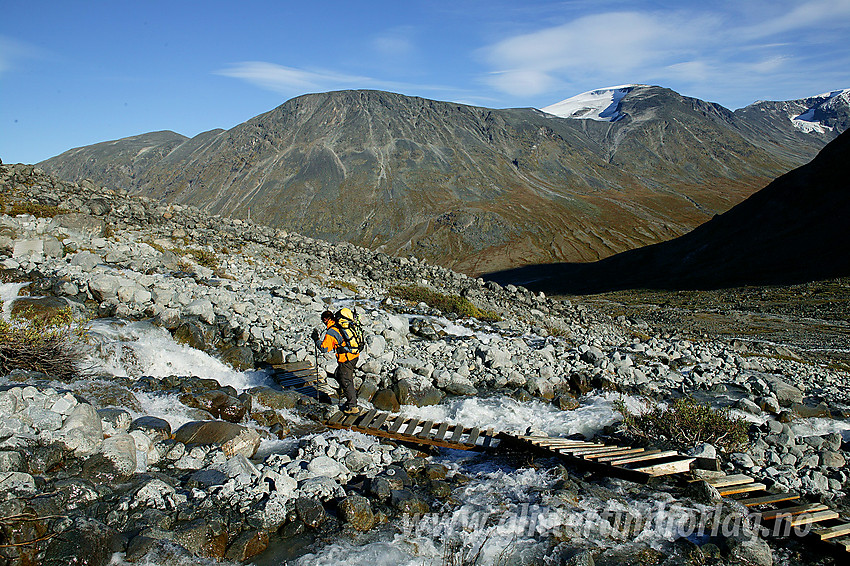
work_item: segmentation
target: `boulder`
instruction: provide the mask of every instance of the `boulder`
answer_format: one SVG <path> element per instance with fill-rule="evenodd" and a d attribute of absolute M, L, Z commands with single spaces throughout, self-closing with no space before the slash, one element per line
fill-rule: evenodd
<path fill-rule="evenodd" d="M 796 403 L 802 404 L 803 400 L 803 394 L 800 389 L 777 376 L 773 374 L 763 374 L 764 377 L 779 403 L 783 407 L 790 407 Z"/>
<path fill-rule="evenodd" d="M 261 437 L 256 430 L 236 424 L 223 421 L 195 421 L 183 424 L 174 434 L 174 439 L 189 446 L 196 445 L 211 445 L 221 447 L 225 454 L 229 457 L 239 454 L 244 455 L 247 459 L 253 457 L 260 445 Z"/>
<path fill-rule="evenodd" d="M 241 533 L 228 547 L 225 554 L 225 558 L 227 561 L 240 563 L 244 562 L 266 550 L 269 544 L 269 536 L 266 531 L 250 530 Z"/>
<path fill-rule="evenodd" d="M 143 416 L 133 421 L 129 428 L 129 432 L 136 430 L 143 432 L 153 442 L 166 439 L 171 438 L 171 427 L 168 421 L 157 417 L 149 416 Z"/>
<path fill-rule="evenodd" d="M 396 395 L 391 389 L 379 389 L 372 398 L 372 403 L 375 408 L 379 410 L 397 413 L 400 409 L 400 404 Z"/>
<path fill-rule="evenodd" d="M 279 390 L 264 386 L 249 388 L 248 393 L 253 396 L 257 403 L 271 409 L 292 409 L 299 401 L 303 397 L 299 393 L 289 390 Z"/>
<path fill-rule="evenodd" d="M 135 440 L 130 434 L 125 433 L 121 433 L 106 439 L 102 442 L 101 451 L 104 457 L 112 462 L 119 473 L 125 475 L 130 475 L 136 471 L 137 463 Z"/>
<path fill-rule="evenodd" d="M 114 529 L 94 519 L 79 517 L 74 522 L 72 527 L 50 540 L 41 563 L 45 566 L 66 566 L 71 564 L 81 566 L 103 566 L 110 563 L 113 553 L 121 549 L 120 538 Z"/>
<path fill-rule="evenodd" d="M 74 407 L 58 434 L 58 438 L 70 449 L 74 450 L 79 455 L 86 455 L 94 453 L 98 448 L 103 439 L 103 431 L 101 421 L 94 407 L 87 403 L 80 403 Z"/>
<path fill-rule="evenodd" d="M 338 506 L 341 515 L 344 522 L 350 525 L 355 529 L 361 531 L 367 531 L 373 527 L 375 522 L 375 518 L 368 499 L 359 495 L 350 495 L 341 501 Z"/>

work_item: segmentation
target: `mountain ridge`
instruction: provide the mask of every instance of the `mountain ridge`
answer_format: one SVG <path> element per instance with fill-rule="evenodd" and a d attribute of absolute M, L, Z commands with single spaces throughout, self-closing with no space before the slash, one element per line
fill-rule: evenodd
<path fill-rule="evenodd" d="M 783 173 L 809 160 L 832 134 L 803 134 L 777 118 L 742 127 L 733 111 L 659 87 L 636 87 L 618 102 L 623 117 L 615 122 L 563 119 L 532 108 L 496 110 L 377 91 L 338 91 L 300 96 L 228 130 L 213 130 L 183 141 L 173 136 L 151 139 L 148 149 L 138 147 L 140 136 L 72 150 L 38 165 L 61 178 L 89 177 L 99 183 L 121 187 L 165 201 L 198 206 L 210 212 L 240 218 L 251 217 L 266 224 L 333 241 L 346 241 L 399 255 L 413 254 L 472 275 L 541 262 L 598 260 L 618 252 L 673 238 L 730 208 Z M 123 153 L 114 147 L 128 145 Z"/>

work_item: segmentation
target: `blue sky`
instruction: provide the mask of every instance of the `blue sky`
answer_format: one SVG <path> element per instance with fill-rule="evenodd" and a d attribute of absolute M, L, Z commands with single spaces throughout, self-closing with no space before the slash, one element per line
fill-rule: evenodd
<path fill-rule="evenodd" d="M 5 163 L 35 163 L 71 148 L 167 128 L 190 137 L 214 128 L 229 128 L 303 93 L 366 88 L 490 107 L 543 107 L 594 88 L 632 83 L 655 84 L 735 109 L 759 100 L 795 99 L 850 86 L 850 0 L 739 0 L 726 2 L 581 0 L 560 2 L 484 0 L 304 1 L 76 1 L 4 0 L 0 25 L 0 158 Z"/>

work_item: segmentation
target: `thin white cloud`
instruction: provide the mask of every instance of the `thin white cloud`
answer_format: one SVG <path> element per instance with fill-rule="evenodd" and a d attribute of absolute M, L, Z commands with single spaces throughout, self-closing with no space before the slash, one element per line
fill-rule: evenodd
<path fill-rule="evenodd" d="M 743 27 L 738 31 L 746 37 L 756 38 L 767 37 L 778 34 L 802 30 L 815 30 L 825 27 L 829 27 L 837 23 L 846 23 L 850 15 L 850 0 L 814 0 L 800 4 L 794 4 L 788 12 L 755 24 Z"/>
<path fill-rule="evenodd" d="M 664 64 L 675 54 L 686 54 L 692 50 L 694 38 L 717 26 L 713 18 L 684 18 L 669 14 L 664 16 L 634 12 L 619 12 L 586 16 L 560 26 L 510 38 L 484 49 L 483 56 L 496 72 L 489 82 L 501 90 L 531 94 L 545 91 L 549 86 L 565 81 L 569 82 L 577 75 L 584 75 L 591 69 L 602 69 L 610 73 L 630 74 L 636 69 L 656 67 Z"/>
<path fill-rule="evenodd" d="M 0 35 L 0 75 L 1 75 L 15 68 L 19 62 L 28 59 L 44 58 L 46 55 L 45 51 L 38 47 L 4 36 Z"/>
<path fill-rule="evenodd" d="M 272 63 L 259 61 L 239 62 L 214 74 L 240 79 L 269 90 L 287 94 L 293 92 L 302 92 L 306 90 L 323 90 L 331 88 L 360 87 L 375 82 L 367 77 L 349 75 L 323 70 L 307 70 L 284 66 Z"/>
<path fill-rule="evenodd" d="M 414 28 L 407 26 L 402 26 L 387 30 L 375 36 L 371 41 L 372 48 L 381 57 L 400 58 L 406 57 L 414 53 L 416 49 L 413 37 L 415 33 Z"/>
<path fill-rule="evenodd" d="M 370 89 L 387 90 L 395 92 L 421 92 L 426 91 L 443 93 L 447 96 L 456 97 L 463 94 L 459 89 L 450 86 L 434 84 L 417 84 L 394 81 L 387 81 L 365 76 L 347 74 L 331 70 L 309 70 L 279 65 L 274 63 L 259 61 L 248 61 L 234 64 L 224 69 L 216 71 L 213 74 L 239 79 L 258 87 L 291 96 L 311 92 L 321 92 L 346 89 Z"/>
<path fill-rule="evenodd" d="M 770 3 L 767 17 L 748 6 L 730 8 L 724 12 L 707 7 L 701 11 L 687 10 L 656 12 L 631 11 L 589 14 L 557 26 L 510 37 L 479 50 L 478 55 L 490 70 L 483 79 L 495 89 L 511 95 L 533 96 L 558 91 L 571 95 L 583 90 L 627 82 L 657 84 L 702 93 L 707 100 L 732 92 L 737 99 L 748 89 L 762 90 L 780 84 L 811 84 L 813 76 L 823 80 L 832 77 L 845 82 L 850 78 L 843 64 L 850 58 L 848 44 L 825 42 L 823 30 L 850 30 L 850 0 L 811 0 L 802 4 L 796 2 Z M 811 55 L 821 53 L 820 61 Z"/>

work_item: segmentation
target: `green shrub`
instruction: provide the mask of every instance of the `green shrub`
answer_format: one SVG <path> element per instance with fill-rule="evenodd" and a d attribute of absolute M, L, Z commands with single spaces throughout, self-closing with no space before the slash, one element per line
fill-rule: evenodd
<path fill-rule="evenodd" d="M 332 280 L 328 282 L 329 286 L 339 289 L 346 289 L 356 294 L 359 292 L 357 286 L 351 283 L 345 281 L 337 280 Z"/>
<path fill-rule="evenodd" d="M 74 317 L 70 309 L 67 308 L 49 315 L 37 314 L 31 309 L 14 314 L 10 321 L 0 320 L 0 375 L 7 375 L 11 370 L 20 369 L 41 372 L 59 379 L 74 379 L 82 374 L 81 364 L 83 356 L 80 344 L 86 334 L 86 326 Z"/>
<path fill-rule="evenodd" d="M 626 435 L 639 440 L 668 442 L 680 448 L 689 448 L 697 444 L 706 442 L 728 452 L 741 448 L 748 442 L 747 432 L 750 424 L 744 419 L 733 417 L 728 409 L 715 409 L 692 398 L 684 398 L 673 401 L 667 408 L 656 404 L 643 414 L 632 414 L 621 401 L 615 402 L 615 407 L 623 416 L 624 431 Z"/>
<path fill-rule="evenodd" d="M 465 318 L 474 318 L 487 322 L 496 322 L 502 319 L 496 312 L 479 309 L 466 298 L 454 295 L 446 295 L 424 287 L 408 286 L 397 286 L 390 289 L 390 293 L 402 299 L 414 302 L 423 302 L 434 308 L 446 313 L 452 313 Z"/>
<path fill-rule="evenodd" d="M 211 269 L 217 269 L 219 264 L 217 253 L 201 249 L 193 249 L 188 251 L 198 264 Z"/>
<path fill-rule="evenodd" d="M 51 218 L 64 212 L 55 206 L 29 202 L 15 202 L 9 206 L 5 213 L 10 216 L 14 216 L 22 214 L 29 214 L 41 218 Z"/>

